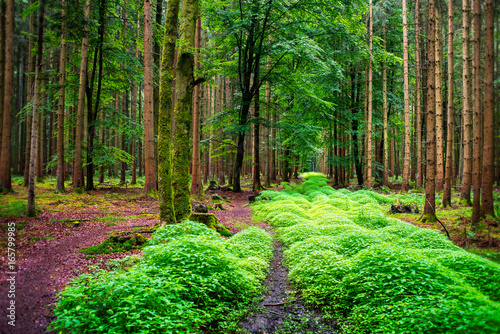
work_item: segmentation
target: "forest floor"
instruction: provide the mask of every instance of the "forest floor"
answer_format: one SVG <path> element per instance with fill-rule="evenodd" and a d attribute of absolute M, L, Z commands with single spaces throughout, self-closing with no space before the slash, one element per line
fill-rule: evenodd
<path fill-rule="evenodd" d="M 0 197 L 0 296 L 0 333 L 44 333 L 52 318 L 52 312 L 57 295 L 71 279 L 81 274 L 107 268 L 106 262 L 132 254 L 139 254 L 140 250 L 97 255 L 82 254 L 79 249 L 101 243 L 114 231 L 135 231 L 158 224 L 158 199 L 142 195 L 142 188 L 132 187 L 123 188 L 113 184 L 99 185 L 98 190 L 80 194 L 70 192 L 54 194 L 55 180 L 48 180 L 37 185 L 37 205 L 41 212 L 36 218 L 26 218 L 19 213 L 26 209 L 27 189 L 19 185 L 14 187 L 15 193 Z M 305 307 L 299 295 L 289 283 L 287 270 L 283 263 L 283 246 L 276 241 L 270 274 L 265 283 L 267 290 L 261 302 L 250 316 L 240 324 L 251 333 L 336 333 L 336 327 L 332 321 Z M 455 243 L 492 260 L 500 261 L 500 240 L 497 236 L 497 227 L 488 225 L 488 230 L 472 232 L 466 228 L 468 209 L 456 207 L 451 209 L 438 209 L 438 215 L 448 228 Z M 268 224 L 252 221 L 249 197 L 255 194 L 249 190 L 240 193 L 218 191 L 209 192 L 197 200 L 204 203 L 231 232 L 235 233 L 251 225 L 257 225 L 272 233 Z M 15 223 L 15 261 L 16 327 L 7 326 L 5 321 L 9 298 L 4 298 L 9 290 L 6 279 L 10 277 L 7 258 L 8 232 L 9 223 Z M 443 229 L 437 224 L 419 224 L 417 214 L 397 214 L 393 216 L 425 228 Z M 212 210 L 219 203 L 224 209 Z"/>

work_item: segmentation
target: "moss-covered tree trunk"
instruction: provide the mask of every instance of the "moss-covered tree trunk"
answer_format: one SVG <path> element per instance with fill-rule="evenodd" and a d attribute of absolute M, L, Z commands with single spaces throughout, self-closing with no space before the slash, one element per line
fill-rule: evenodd
<path fill-rule="evenodd" d="M 163 44 L 163 49 L 161 67 L 160 94 L 160 102 L 158 122 L 159 122 L 158 132 L 159 136 L 158 141 L 158 174 L 160 219 L 164 222 L 169 223 L 176 223 L 175 216 L 172 183 L 171 148 L 171 122 L 172 92 L 174 61 L 177 33 L 179 5 L 179 0 L 170 0 L 167 6 L 167 10 Z"/>
<path fill-rule="evenodd" d="M 183 4 L 181 18 L 179 51 L 177 62 L 176 93 L 174 113 L 175 124 L 173 128 L 172 184 L 174 191 L 174 196 L 175 216 L 177 220 L 188 218 L 191 213 L 190 196 L 190 178 L 189 169 L 192 156 L 190 142 L 190 130 L 192 114 L 192 96 L 194 84 L 194 53 L 193 53 L 195 38 L 196 22 L 198 10 L 198 0 L 185 0 Z"/>

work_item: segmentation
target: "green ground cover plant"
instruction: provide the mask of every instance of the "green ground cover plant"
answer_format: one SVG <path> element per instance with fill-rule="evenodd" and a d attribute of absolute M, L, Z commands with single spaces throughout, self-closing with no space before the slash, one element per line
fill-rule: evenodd
<path fill-rule="evenodd" d="M 346 189 L 336 190 L 326 185 L 326 177 L 317 174 L 301 176 L 305 179 L 303 183 L 285 191 L 263 191 L 260 198 L 252 206 L 256 219 L 265 219 L 275 228 L 277 238 L 285 244 L 285 260 L 290 270 L 290 279 L 300 288 L 305 299 L 310 303 L 320 307 L 325 313 L 336 316 L 342 324 L 344 333 L 500 333 L 500 265 L 470 253 L 456 246 L 437 231 L 421 228 L 385 215 L 383 206 L 400 202 L 421 205 L 421 194 L 385 195 L 365 190 L 353 192 Z"/>
<path fill-rule="evenodd" d="M 248 228 L 229 239 L 224 239 L 216 232 L 197 222 L 186 221 L 180 224 L 165 226 L 153 234 L 141 257 L 135 257 L 107 264 L 111 271 L 103 271 L 82 275 L 71 282 L 60 295 L 54 314 L 57 318 L 51 324 L 52 330 L 74 333 L 154 333 L 229 332 L 236 328 L 238 321 L 262 291 L 261 281 L 269 271 L 269 261 L 272 251 L 272 238 L 263 230 L 256 228 Z"/>

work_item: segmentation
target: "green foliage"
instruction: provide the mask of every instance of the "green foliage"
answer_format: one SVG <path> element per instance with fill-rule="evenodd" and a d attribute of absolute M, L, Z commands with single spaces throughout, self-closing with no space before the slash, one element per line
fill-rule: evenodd
<path fill-rule="evenodd" d="M 6 217 L 17 218 L 25 216 L 27 212 L 27 203 L 23 201 L 13 201 L 5 205 L 1 205 L 0 208 L 0 218 Z"/>
<path fill-rule="evenodd" d="M 252 207 L 257 217 L 265 218 L 276 228 L 277 236 L 286 246 L 285 258 L 290 270 L 290 278 L 299 287 L 307 301 L 320 307 L 329 314 L 334 314 L 342 322 L 344 333 L 499 333 L 500 323 L 499 285 L 500 279 L 500 265 L 468 253 L 455 245 L 438 232 L 420 228 L 393 218 L 386 217 L 380 204 L 389 204 L 401 199 L 402 195 L 383 195 L 370 191 L 336 190 L 326 185 L 326 178 L 319 176 L 310 176 L 307 180 L 293 190 L 279 192 L 265 191 Z M 421 195 L 412 194 L 402 198 L 415 199 Z"/>
<path fill-rule="evenodd" d="M 239 319 L 262 289 L 261 281 L 268 269 L 268 262 L 272 249 L 270 236 L 260 229 L 248 229 L 226 241 L 214 231 L 199 223 L 188 221 L 183 223 L 160 228 L 152 237 L 144 252 L 143 258 L 134 256 L 108 262 L 111 272 L 99 271 L 95 273 L 82 275 L 71 282 L 60 295 L 55 311 L 56 320 L 51 323 L 51 329 L 79 333 L 100 333 L 104 332 L 121 333 L 177 333 L 211 331 L 230 332 L 236 328 Z M 249 255 L 252 250 L 258 257 Z M 264 250 L 257 254 L 256 249 Z"/>

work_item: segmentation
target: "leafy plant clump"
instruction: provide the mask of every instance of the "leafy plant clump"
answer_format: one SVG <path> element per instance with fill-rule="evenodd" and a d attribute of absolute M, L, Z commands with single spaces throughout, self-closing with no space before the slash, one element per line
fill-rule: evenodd
<path fill-rule="evenodd" d="M 254 299 L 260 295 L 262 288 L 261 281 L 269 269 L 269 255 L 272 251 L 271 238 L 261 229 L 249 228 L 227 240 L 220 237 L 218 233 L 200 223 L 188 221 L 183 223 L 160 228 L 153 236 L 144 250 L 144 257 L 135 257 L 107 264 L 113 271 L 99 271 L 95 273 L 82 275 L 71 282 L 60 295 L 54 314 L 57 319 L 51 323 L 51 329 L 79 333 L 176 333 L 199 332 L 232 332 L 237 326 L 238 321 L 249 308 Z M 259 253 L 251 250 L 261 249 Z"/>
<path fill-rule="evenodd" d="M 352 192 L 346 189 L 336 190 L 326 185 L 326 178 L 320 175 L 308 175 L 303 183 L 285 191 L 264 191 L 252 207 L 256 217 L 267 220 L 276 228 L 277 238 L 286 245 L 285 260 L 290 270 L 290 278 L 300 288 L 305 299 L 310 303 L 320 307 L 326 314 L 334 314 L 343 324 L 343 333 L 500 333 L 500 265 L 469 253 L 456 246 L 438 232 L 421 228 L 386 216 L 380 204 L 391 204 L 401 199 L 401 195 L 383 195 L 367 190 Z M 409 194 L 405 200 L 416 200 L 415 194 Z"/>

